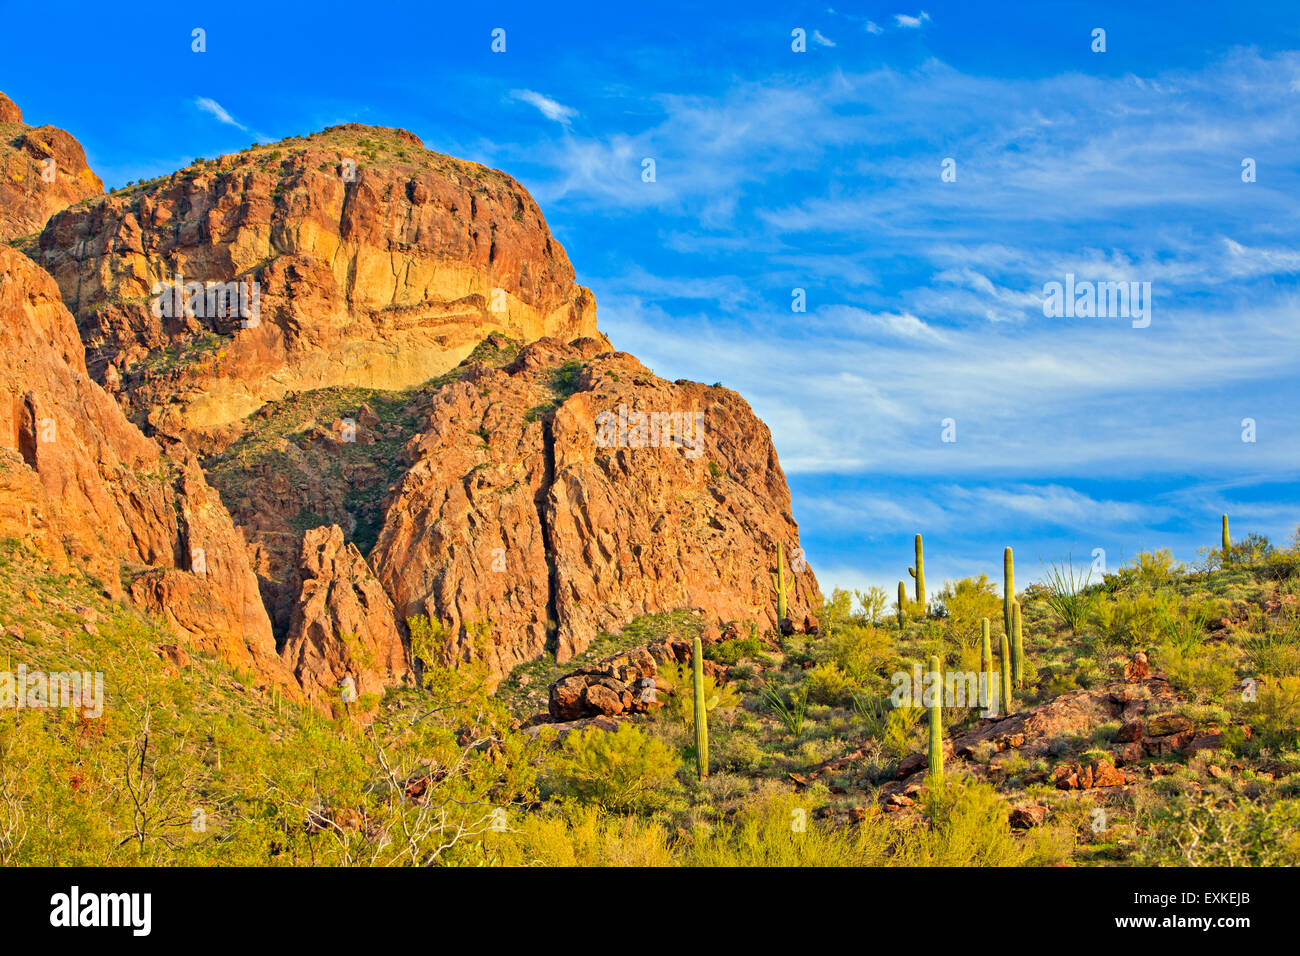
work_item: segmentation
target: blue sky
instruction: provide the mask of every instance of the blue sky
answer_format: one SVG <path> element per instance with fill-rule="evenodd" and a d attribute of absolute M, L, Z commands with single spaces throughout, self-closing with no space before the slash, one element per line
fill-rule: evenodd
<path fill-rule="evenodd" d="M 409 127 L 430 147 L 507 170 L 531 190 L 599 306 L 600 323 L 613 341 L 665 377 L 723 383 L 740 391 L 770 427 L 790 483 L 805 550 L 824 587 L 895 586 L 910 562 L 912 534 L 925 533 L 929 583 L 983 571 L 999 578 L 1002 546 L 1016 547 L 1021 582 L 1040 575 L 1044 564 L 1104 548 L 1113 567 L 1144 549 L 1169 546 L 1184 561 L 1217 541 L 1219 513 L 1230 512 L 1235 534 L 1257 531 L 1285 541 L 1300 522 L 1300 242 L 1300 18 L 1293 3 L 975 3 L 715 5 L 657 4 L 283 4 L 264 3 L 6 6 L 0 84 L 32 121 L 69 128 L 109 186 L 170 171 L 196 158 L 350 121 Z M 1124 318 L 1045 318 L 1042 286 L 1065 278 L 1151 282 L 1151 325 L 1138 329 Z M 192 28 L 207 30 L 207 53 L 191 53 Z M 491 52 L 491 30 L 506 29 L 506 53 Z M 805 289 L 807 312 L 791 312 L 792 289 Z M 1242 419 L 1256 420 L 1256 442 L 1242 442 Z M 941 441 L 943 419 L 956 420 L 956 442 Z M 943 159 L 956 160 L 956 181 L 941 181 Z M 807 52 L 791 50 L 793 29 L 805 30 Z M 1106 52 L 1092 52 L 1094 28 L 1106 30 Z M 643 159 L 655 159 L 656 182 L 642 181 Z M 1242 182 L 1243 159 L 1255 160 L 1256 182 Z"/>

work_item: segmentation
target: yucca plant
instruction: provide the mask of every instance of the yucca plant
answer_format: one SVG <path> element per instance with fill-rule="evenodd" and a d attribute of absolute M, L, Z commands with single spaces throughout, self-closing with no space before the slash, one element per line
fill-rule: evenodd
<path fill-rule="evenodd" d="M 763 688 L 762 693 L 763 697 L 778 720 L 792 736 L 800 736 L 806 722 L 808 704 L 806 690 L 799 688 L 789 694 L 788 699 L 770 688 Z"/>
<path fill-rule="evenodd" d="M 1071 558 L 1067 558 L 1067 565 L 1062 567 L 1053 563 L 1044 581 L 1045 591 L 1044 598 L 1049 607 L 1059 618 L 1064 626 L 1076 633 L 1088 621 L 1093 601 L 1092 595 L 1087 592 L 1091 574 L 1091 565 L 1086 572 L 1076 573 Z"/>

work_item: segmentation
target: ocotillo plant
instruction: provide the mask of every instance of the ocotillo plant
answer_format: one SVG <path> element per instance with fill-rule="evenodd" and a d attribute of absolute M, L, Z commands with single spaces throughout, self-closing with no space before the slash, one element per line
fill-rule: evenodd
<path fill-rule="evenodd" d="M 989 619 L 984 617 L 981 622 L 981 672 L 986 675 L 986 680 L 991 678 L 993 672 L 990 635 L 991 631 Z"/>
<path fill-rule="evenodd" d="M 915 594 L 916 600 L 924 613 L 926 606 L 926 595 L 924 571 L 924 560 L 922 536 L 918 533 L 915 537 L 915 567 L 908 567 L 909 575 L 915 579 Z"/>
<path fill-rule="evenodd" d="M 1229 557 L 1231 549 L 1231 540 L 1229 530 L 1229 518 L 1225 513 L 1222 517 L 1222 539 L 1221 543 L 1223 560 L 1226 562 Z"/>
<path fill-rule="evenodd" d="M 907 593 L 904 581 L 899 581 L 897 605 L 898 605 L 897 615 L 900 632 L 904 629 L 906 616 Z"/>
<path fill-rule="evenodd" d="M 935 675 L 932 679 L 929 713 L 929 772 L 932 783 L 940 783 L 943 775 L 942 722 L 941 714 L 942 694 L 939 657 L 932 655 L 929 661 L 930 673 Z"/>
<path fill-rule="evenodd" d="M 783 546 L 778 543 L 778 568 L 776 573 L 771 576 L 772 584 L 777 596 L 777 602 L 778 620 L 786 619 L 788 607 L 787 602 L 788 597 L 793 581 L 786 581 L 783 554 Z"/>
<path fill-rule="evenodd" d="M 693 673 L 695 741 L 697 770 L 698 778 L 702 780 L 708 776 L 708 741 L 707 712 L 704 691 L 702 642 L 700 636 L 695 635 L 693 647 Z"/>
<path fill-rule="evenodd" d="M 1013 605 L 1012 655 L 1015 685 L 1017 689 L 1024 687 L 1024 657 L 1022 627 L 1022 616 L 1020 603 L 1016 600 Z"/>
<path fill-rule="evenodd" d="M 1012 712 L 1012 675 L 1009 640 L 1007 634 L 1003 633 L 1001 637 L 1001 671 L 1000 688 L 1002 696 L 1003 713 L 1008 714 Z"/>
<path fill-rule="evenodd" d="M 1012 606 L 1015 600 L 1014 565 L 1012 548 L 1006 547 L 1004 551 L 1004 633 L 1009 636 L 1012 631 L 1013 622 L 1012 617 Z"/>

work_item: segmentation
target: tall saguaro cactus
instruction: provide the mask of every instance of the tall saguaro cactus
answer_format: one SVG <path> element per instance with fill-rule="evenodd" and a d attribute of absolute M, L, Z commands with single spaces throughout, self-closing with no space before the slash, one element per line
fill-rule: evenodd
<path fill-rule="evenodd" d="M 929 721 L 929 773 L 933 783 L 938 784 L 942 779 L 943 774 L 942 723 L 941 711 L 942 697 L 942 683 L 939 658 L 933 654 L 929 660 L 930 672 L 933 676 L 930 692 Z"/>
<path fill-rule="evenodd" d="M 1003 703 L 1003 714 L 1009 714 L 1012 710 L 1012 672 L 1010 656 L 1010 643 L 1007 634 L 1003 633 L 1001 637 L 1000 687 Z"/>
<path fill-rule="evenodd" d="M 990 679 L 993 672 L 991 646 L 991 629 L 989 619 L 984 617 L 981 622 L 981 672 L 986 675 L 986 680 Z"/>
<path fill-rule="evenodd" d="M 1024 686 L 1024 656 L 1022 626 L 1022 614 L 1020 602 L 1014 601 L 1013 608 L 1012 655 L 1015 686 L 1018 690 Z"/>
<path fill-rule="evenodd" d="M 898 587 L 897 608 L 897 616 L 900 632 L 904 629 L 906 616 L 907 593 L 904 581 L 899 581 Z"/>
<path fill-rule="evenodd" d="M 1004 551 L 1004 632 L 1008 637 L 1012 634 L 1013 622 L 1013 613 L 1012 609 L 1015 599 L 1014 562 L 1012 547 L 1006 547 Z"/>
<path fill-rule="evenodd" d="M 708 776 L 708 740 L 707 713 L 704 688 L 703 669 L 703 652 L 700 635 L 695 635 L 693 647 L 693 674 L 695 741 L 697 770 L 698 778 L 702 780 Z"/>
<path fill-rule="evenodd" d="M 924 571 L 924 564 L 923 543 L 921 534 L 916 534 L 915 539 L 915 567 L 908 567 L 909 575 L 915 579 L 915 597 L 924 614 L 926 607 L 926 593 Z"/>
<path fill-rule="evenodd" d="M 1229 529 L 1229 519 L 1227 514 L 1222 514 L 1222 556 L 1225 561 L 1228 559 L 1231 548 L 1231 541 Z"/>
<path fill-rule="evenodd" d="M 778 621 L 788 617 L 788 598 L 793 581 L 786 581 L 782 544 L 778 543 L 778 568 L 775 574 L 771 575 L 772 585 L 776 593 L 777 603 Z"/>

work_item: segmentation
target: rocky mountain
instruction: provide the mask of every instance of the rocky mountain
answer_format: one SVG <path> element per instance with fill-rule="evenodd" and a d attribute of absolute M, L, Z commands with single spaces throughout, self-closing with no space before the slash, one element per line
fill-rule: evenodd
<path fill-rule="evenodd" d="M 338 710 L 341 687 L 372 703 L 384 690 L 413 680 L 410 620 L 418 621 L 426 663 L 483 662 L 494 680 L 541 656 L 563 663 L 640 616 L 691 608 L 719 627 L 777 627 L 772 584 L 778 546 L 797 555 L 798 535 L 786 483 L 767 429 L 735 391 L 658 377 L 597 330 L 595 305 L 525 189 L 505 174 L 433 152 L 405 130 L 345 126 L 207 161 L 65 210 L 27 248 L 45 271 L 7 249 L 6 326 L 37 300 L 53 344 L 30 364 L 74 382 L 85 402 L 65 409 L 69 388 L 52 383 L 30 401 L 61 409 L 84 454 L 55 468 L 25 453 L 12 481 L 65 527 L 83 512 L 97 516 L 84 530 L 99 539 L 78 549 L 110 565 L 119 555 L 139 565 L 123 585 L 132 598 L 164 615 L 180 631 L 233 653 L 236 632 L 252 662 L 296 686 L 322 710 Z M 787 613 L 799 627 L 821 602 L 815 577 L 797 563 Z M 54 476 L 67 472 L 109 503 L 102 506 L 55 500 Z M 185 557 L 199 536 L 206 542 L 206 579 Z M 201 597 L 216 605 L 207 633 L 194 608 Z M 143 474 L 160 475 L 153 499 L 139 489 Z M 100 453 L 106 429 L 123 448 Z M 40 351 L 34 340 L 15 355 Z"/>
<path fill-rule="evenodd" d="M 195 447 L 274 400 L 296 391 L 337 386 L 395 389 L 413 387 L 453 368 L 491 331 L 522 339 L 597 335 L 592 293 L 575 283 L 573 268 L 526 191 L 507 175 L 428 150 L 409 132 L 360 126 L 343 127 L 194 164 L 167 177 L 121 191 L 57 218 L 41 235 L 39 261 L 57 279 L 68 307 L 78 316 L 94 373 L 131 411 L 134 420 L 190 440 Z M 243 301 L 214 303 L 206 293 L 216 286 L 244 291 Z M 188 287 L 183 304 L 173 288 Z"/>
<path fill-rule="evenodd" d="M 41 230 L 52 215 L 83 199 L 103 195 L 103 183 L 88 167 L 83 148 L 68 132 L 52 126 L 32 127 L 24 123 L 21 109 L 10 99 L 0 92 L 0 242 L 33 235 Z"/>

